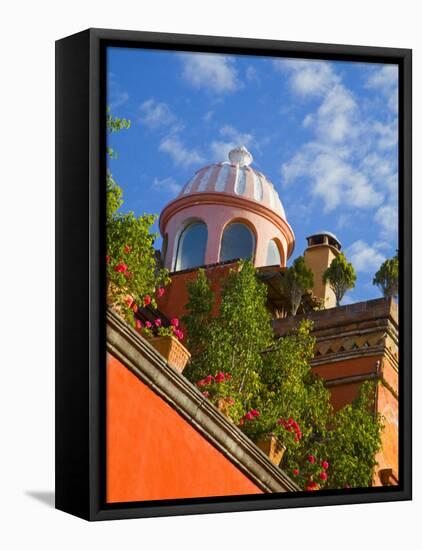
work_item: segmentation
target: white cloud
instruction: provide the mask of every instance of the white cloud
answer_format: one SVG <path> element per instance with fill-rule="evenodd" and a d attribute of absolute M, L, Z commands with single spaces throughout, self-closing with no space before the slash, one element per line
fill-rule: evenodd
<path fill-rule="evenodd" d="M 239 131 L 231 125 L 226 125 L 219 129 L 219 133 L 222 139 L 220 140 L 215 140 L 211 142 L 211 149 L 214 160 L 219 161 L 227 160 L 229 151 L 234 148 L 243 145 L 249 148 L 254 140 L 254 136 L 249 133 Z"/>
<path fill-rule="evenodd" d="M 358 130 L 358 117 L 357 106 L 352 94 L 342 84 L 337 84 L 328 91 L 317 111 L 315 121 L 316 131 L 320 139 L 337 143 L 347 141 L 355 137 Z"/>
<path fill-rule="evenodd" d="M 288 184 L 297 180 L 310 179 L 311 183 L 310 190 L 311 194 L 322 199 L 325 211 L 329 212 L 340 206 L 349 206 L 361 208 L 367 208 L 377 206 L 381 204 L 383 197 L 372 185 L 365 174 L 354 166 L 348 160 L 348 151 L 329 147 L 319 143 L 310 143 L 305 146 L 288 162 L 282 165 L 282 175 L 285 183 Z"/>
<path fill-rule="evenodd" d="M 397 239 L 398 233 L 398 210 L 396 205 L 388 204 L 380 207 L 377 211 L 374 218 L 376 222 L 380 225 L 381 231 L 381 237 L 385 239 L 392 240 Z"/>
<path fill-rule="evenodd" d="M 218 93 L 233 92 L 243 85 L 240 81 L 232 58 L 219 54 L 188 53 L 180 55 L 183 65 L 183 77 L 194 87 L 200 89 L 204 89 Z"/>
<path fill-rule="evenodd" d="M 275 68 L 290 75 L 289 84 L 293 91 L 302 96 L 322 96 L 327 93 L 330 89 L 338 83 L 340 79 L 335 73 L 328 62 L 308 60 L 284 59 L 279 59 L 274 61 Z"/>
<path fill-rule="evenodd" d="M 151 98 L 142 103 L 139 109 L 139 120 L 140 124 L 143 124 L 150 128 L 157 128 L 161 126 L 167 126 L 175 122 L 176 118 L 167 104 L 163 102 L 157 102 L 155 99 Z"/>
<path fill-rule="evenodd" d="M 379 90 L 387 99 L 390 110 L 395 113 L 398 111 L 398 65 L 388 65 L 386 64 L 371 73 L 366 83 L 367 88 Z"/>
<path fill-rule="evenodd" d="M 169 190 L 171 194 L 177 194 L 182 190 L 182 186 L 175 181 L 173 177 L 167 177 L 162 179 L 154 178 L 152 185 L 153 188 L 158 191 L 163 191 L 168 192 Z"/>
<path fill-rule="evenodd" d="M 168 153 L 172 159 L 175 165 L 188 167 L 193 164 L 203 163 L 204 159 L 196 149 L 187 149 L 177 135 L 169 135 L 162 139 L 159 148 L 160 151 Z"/>
<path fill-rule="evenodd" d="M 385 261 L 385 257 L 374 247 L 361 240 L 357 240 L 346 250 L 346 255 L 358 272 L 364 272 L 373 273 L 377 271 L 382 263 Z"/>
<path fill-rule="evenodd" d="M 116 75 L 112 73 L 109 73 L 108 78 L 108 96 L 107 101 L 111 111 L 113 113 L 114 110 L 127 102 L 129 98 L 128 92 L 122 89 L 119 83 L 116 78 Z"/>

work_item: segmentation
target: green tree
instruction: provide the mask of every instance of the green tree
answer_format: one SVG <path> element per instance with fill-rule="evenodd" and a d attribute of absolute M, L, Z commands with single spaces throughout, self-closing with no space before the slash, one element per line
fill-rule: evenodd
<path fill-rule="evenodd" d="M 385 260 L 376 273 L 373 279 L 373 284 L 377 286 L 385 297 L 393 297 L 397 298 L 399 289 L 399 266 L 398 255 L 397 253 L 393 258 Z"/>
<path fill-rule="evenodd" d="M 155 291 L 169 282 L 167 270 L 157 268 L 155 255 L 154 244 L 157 234 L 151 232 L 151 228 L 157 216 L 147 214 L 137 217 L 133 212 L 123 213 L 119 211 L 123 203 L 121 189 L 108 169 L 106 177 L 106 191 L 107 195 L 106 216 L 106 253 L 108 298 L 123 314 L 128 322 L 134 323 L 133 312 L 136 307 L 149 304 L 155 305 Z M 107 128 L 110 133 L 130 128 L 130 121 L 113 117 L 107 110 Z M 116 158 L 115 153 L 109 147 L 107 151 L 110 161 Z"/>
<path fill-rule="evenodd" d="M 369 472 L 373 469 L 381 427 L 378 416 L 372 414 L 373 404 L 367 394 L 335 415 L 330 402 L 330 393 L 321 379 L 312 373 L 311 360 L 314 355 L 315 340 L 311 333 L 312 323 L 306 320 L 301 322 L 298 328 L 282 338 L 276 339 L 272 330 L 271 319 L 266 309 L 266 286 L 257 279 L 255 267 L 248 261 L 238 263 L 238 270 L 232 270 L 222 292 L 220 309 L 217 316 L 212 316 L 214 297 L 204 270 L 200 270 L 196 280 L 188 285 L 189 301 L 186 307 L 187 313 L 183 319 L 188 329 L 187 345 L 192 354 L 191 364 L 184 372 L 216 406 L 222 399 L 228 407 L 226 413 L 254 441 L 267 434 L 275 434 L 287 448 L 281 466 L 305 489 L 312 483 L 341 488 L 348 484 L 352 486 L 369 486 L 371 479 Z M 327 472 L 322 465 L 330 465 Z M 311 465 L 309 457 L 315 460 Z"/>
<path fill-rule="evenodd" d="M 328 439 L 324 446 L 325 454 L 330 457 L 330 473 L 327 488 L 360 487 L 371 486 L 374 466 L 376 465 L 375 455 L 381 449 L 381 432 L 383 428 L 383 419 L 375 410 L 376 383 L 368 381 L 362 384 L 359 395 L 352 404 L 345 406 L 334 416 L 331 429 L 328 433 Z"/>
<path fill-rule="evenodd" d="M 305 261 L 303 256 L 298 256 L 291 267 L 287 269 L 283 276 L 283 291 L 290 304 L 290 313 L 295 316 L 301 303 L 304 293 L 312 288 L 314 283 L 314 279 L 312 270 L 306 266 Z"/>
<path fill-rule="evenodd" d="M 347 262 L 345 255 L 343 253 L 339 253 L 339 255 L 332 261 L 330 265 L 325 271 L 323 275 L 323 280 L 324 284 L 328 283 L 335 294 L 337 307 L 341 305 L 341 301 L 348 290 L 354 288 L 356 280 L 356 273 L 351 263 Z"/>

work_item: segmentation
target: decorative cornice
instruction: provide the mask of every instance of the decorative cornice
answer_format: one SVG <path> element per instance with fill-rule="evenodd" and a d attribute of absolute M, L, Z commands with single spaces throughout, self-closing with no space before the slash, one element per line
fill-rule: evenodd
<path fill-rule="evenodd" d="M 210 403 L 195 386 L 184 377 L 169 367 L 161 355 L 112 310 L 108 309 L 106 317 L 107 321 L 107 350 L 120 361 L 144 383 L 170 405 L 215 447 L 223 454 L 264 492 L 274 493 L 300 491 L 299 487 L 290 479 L 284 471 L 276 467 L 260 449 Z"/>
<path fill-rule="evenodd" d="M 206 193 L 203 192 L 199 193 L 195 193 L 175 199 L 165 206 L 160 215 L 159 222 L 160 233 L 164 235 L 166 226 L 170 218 L 179 212 L 192 206 L 201 205 L 215 205 L 220 206 L 225 204 L 237 207 L 259 215 L 265 218 L 277 226 L 286 238 L 287 246 L 287 257 L 290 257 L 294 249 L 295 239 L 293 231 L 288 222 L 272 210 L 261 204 L 235 195 L 220 192 L 212 193 L 213 192 Z"/>

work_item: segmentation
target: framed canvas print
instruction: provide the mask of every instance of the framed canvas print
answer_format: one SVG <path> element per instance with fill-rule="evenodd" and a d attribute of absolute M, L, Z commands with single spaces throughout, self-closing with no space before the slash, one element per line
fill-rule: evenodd
<path fill-rule="evenodd" d="M 56 336 L 56 508 L 90 520 L 403 500 L 411 499 L 411 50 L 91 29 L 56 42 L 57 338 Z"/>

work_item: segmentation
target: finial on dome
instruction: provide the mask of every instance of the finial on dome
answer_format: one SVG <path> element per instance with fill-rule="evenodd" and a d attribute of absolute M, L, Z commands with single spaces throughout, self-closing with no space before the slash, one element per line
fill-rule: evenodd
<path fill-rule="evenodd" d="M 229 153 L 229 159 L 232 164 L 237 164 L 240 166 L 249 166 L 253 161 L 253 157 L 251 153 L 242 145 L 242 146 L 232 149 Z"/>

